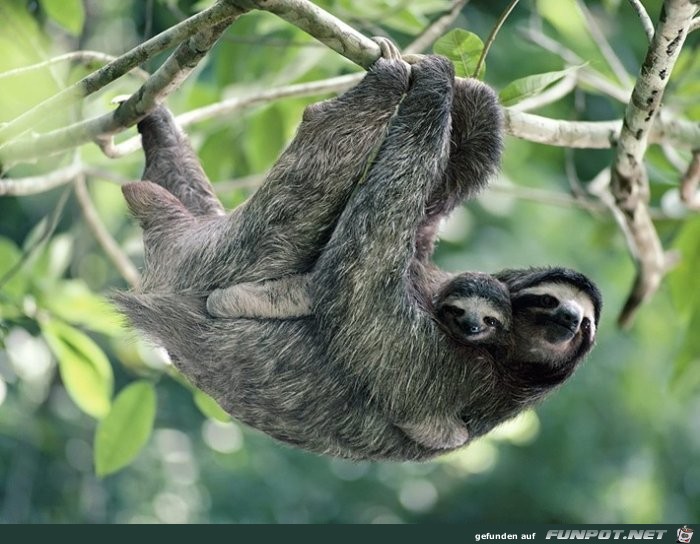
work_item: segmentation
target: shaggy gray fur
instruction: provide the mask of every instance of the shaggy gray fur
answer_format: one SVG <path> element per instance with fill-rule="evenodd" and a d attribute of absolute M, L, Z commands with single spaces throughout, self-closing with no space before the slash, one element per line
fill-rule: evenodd
<path fill-rule="evenodd" d="M 501 150 L 501 116 L 494 92 L 476 81 L 455 80 L 451 64 L 441 57 L 428 57 L 409 70 L 405 63 L 380 59 L 358 86 L 341 97 L 308 108 L 294 141 L 277 162 L 263 186 L 244 205 L 225 216 L 187 142 L 163 108 L 140 123 L 147 161 L 145 181 L 123 187 L 126 200 L 143 227 L 146 267 L 140 293 L 117 295 L 117 301 L 134 325 L 167 349 L 175 365 L 196 385 L 211 395 L 233 416 L 278 439 L 316 452 L 359 459 L 423 460 L 463 444 L 526 408 L 567 377 L 592 344 L 590 337 L 574 359 L 566 361 L 567 374 L 518 361 L 516 357 L 495 357 L 486 349 L 456 341 L 435 322 L 430 295 L 452 277 L 430 263 L 438 221 L 463 199 L 481 189 L 497 167 Z M 310 272 L 312 315 L 294 320 L 220 319 L 206 312 L 206 298 L 212 291 L 243 282 L 256 282 Z"/>

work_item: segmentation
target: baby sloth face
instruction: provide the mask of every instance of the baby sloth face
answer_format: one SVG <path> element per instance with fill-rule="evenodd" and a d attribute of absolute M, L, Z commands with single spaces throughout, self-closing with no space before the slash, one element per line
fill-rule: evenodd
<path fill-rule="evenodd" d="M 482 345 L 487 348 L 502 348 L 504 354 L 510 342 L 510 334 L 512 322 L 512 312 L 509 292 L 503 283 L 486 274 L 474 273 L 465 273 L 457 276 L 442 286 L 434 298 L 434 308 L 436 319 L 447 333 L 458 342 L 471 345 Z"/>

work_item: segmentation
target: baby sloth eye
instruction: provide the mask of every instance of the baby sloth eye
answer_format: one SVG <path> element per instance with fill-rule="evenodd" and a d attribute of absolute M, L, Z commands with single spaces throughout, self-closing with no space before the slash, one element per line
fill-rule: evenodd
<path fill-rule="evenodd" d="M 550 295 L 543 295 L 540 299 L 540 303 L 543 308 L 550 309 L 556 308 L 559 304 L 559 300 Z"/>
<path fill-rule="evenodd" d="M 495 318 L 488 316 L 483 319 L 484 322 L 487 326 L 496 328 L 501 326 L 501 324 L 499 320 Z"/>

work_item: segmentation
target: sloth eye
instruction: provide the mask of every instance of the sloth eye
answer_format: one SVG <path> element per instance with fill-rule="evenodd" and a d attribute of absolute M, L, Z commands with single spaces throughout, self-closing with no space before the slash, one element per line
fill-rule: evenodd
<path fill-rule="evenodd" d="M 501 325 L 500 321 L 495 318 L 488 316 L 483 319 L 483 320 L 486 325 L 490 327 L 500 327 Z"/>
<path fill-rule="evenodd" d="M 559 300 L 554 297 L 550 295 L 542 295 L 540 298 L 540 304 L 543 308 L 550 309 L 555 309 L 559 304 Z"/>
<path fill-rule="evenodd" d="M 588 318 L 584 318 L 582 321 L 581 325 L 581 329 L 585 332 L 587 333 L 589 332 L 591 327 L 591 323 L 589 319 Z"/>

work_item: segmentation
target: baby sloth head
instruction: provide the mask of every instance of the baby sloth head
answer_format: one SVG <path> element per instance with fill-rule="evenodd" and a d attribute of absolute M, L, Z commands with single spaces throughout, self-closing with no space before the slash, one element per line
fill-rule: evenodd
<path fill-rule="evenodd" d="M 510 333 L 512 322 L 510 295 L 504 284 L 487 274 L 473 273 L 463 273 L 442 285 L 433 299 L 435 316 L 438 322 L 453 339 L 463 344 L 482 345 L 488 348 L 502 348 L 504 354 L 510 342 Z"/>

